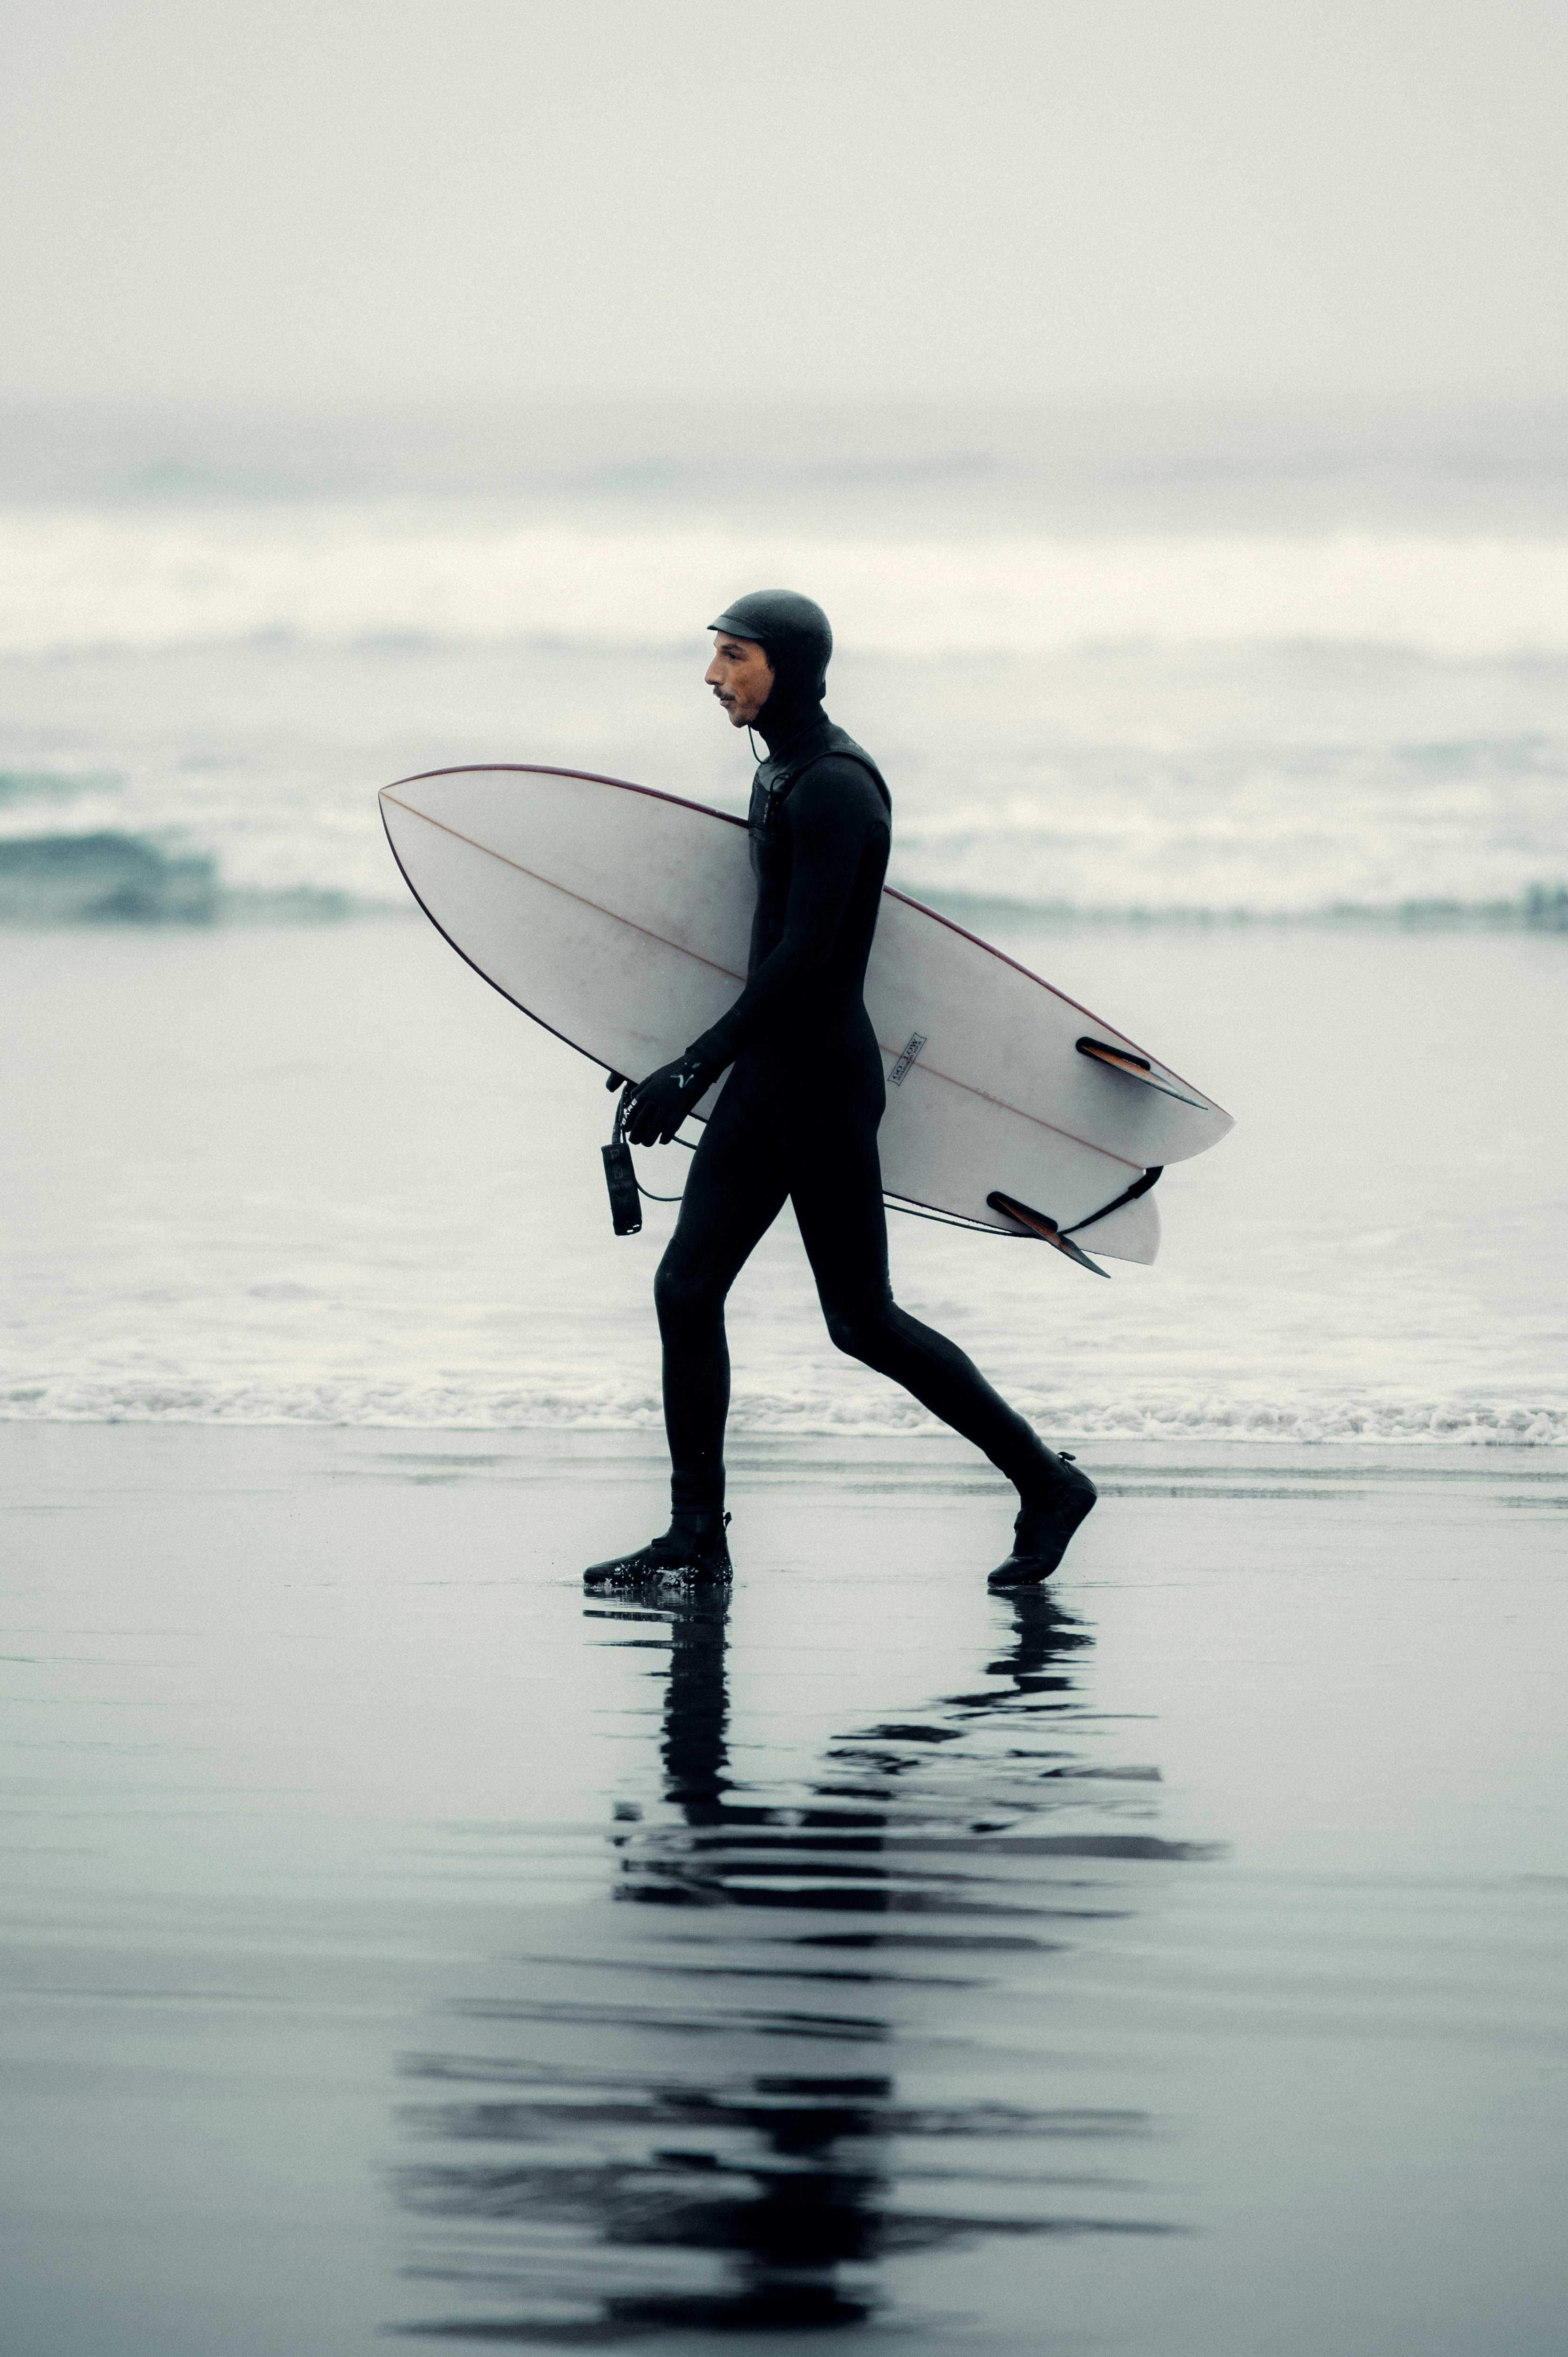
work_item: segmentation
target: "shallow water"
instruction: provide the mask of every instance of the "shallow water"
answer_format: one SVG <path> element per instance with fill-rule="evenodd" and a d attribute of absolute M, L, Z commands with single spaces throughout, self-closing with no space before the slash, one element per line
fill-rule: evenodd
<path fill-rule="evenodd" d="M 650 1275 L 674 1212 L 650 1203 L 639 1238 L 612 1237 L 599 1157 L 611 1110 L 597 1071 L 511 1010 L 418 921 L 322 928 L 0 932 L 0 995 L 27 1017 L 0 1035 L 0 1092 L 21 1114 L 0 1137 L 6 1318 L 0 1334 L 0 1415 L 658 1428 L 660 1414 Z M 1547 1439 L 1568 1433 L 1568 1292 L 1561 1279 L 1568 1208 L 1568 1100 L 1546 1080 L 1568 1060 L 1561 938 L 1488 932 L 1408 936 L 1376 928 L 1034 926 L 1001 934 L 1009 951 L 1188 1074 L 1238 1115 L 1233 1135 L 1159 1182 L 1165 1242 L 1152 1269 L 1110 1262 L 1107 1286 L 1033 1246 L 893 1219 L 893 1277 L 906 1306 L 954 1337 L 1051 1435 Z M 791 1216 L 785 1213 L 736 1286 L 731 1318 L 738 1430 L 868 1433 L 933 1429 L 923 1410 L 830 1348 Z M 648 1187 L 675 1192 L 687 1158 L 672 1148 L 639 1157 Z"/>
<path fill-rule="evenodd" d="M 1553 2158 L 1563 2129 L 1561 1574 L 1568 1463 L 1557 1450 L 1269 1451 L 1148 1445 L 1092 1458 L 1106 1494 L 1053 1593 L 1004 1604 L 980 1586 L 1005 1531 L 1005 1497 L 948 1443 L 752 1444 L 736 1480 L 737 1587 L 730 1607 L 584 1604 L 575 1567 L 657 1512 L 659 1451 L 608 1437 L 10 1427 L 0 1437 L 19 1538 L 3 1650 L 12 1787 L 5 2050 L 13 2252 L 8 2342 L 19 2354 L 349 2352 L 393 2332 L 553 2345 L 710 2347 L 773 2331 L 797 2348 L 848 2328 L 901 2347 L 1423 2356 L 1556 2348 L 1563 2286 Z"/>

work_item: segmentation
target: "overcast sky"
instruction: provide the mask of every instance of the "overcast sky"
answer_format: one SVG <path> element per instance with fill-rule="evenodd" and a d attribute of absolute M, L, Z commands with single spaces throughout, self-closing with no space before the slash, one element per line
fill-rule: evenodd
<path fill-rule="evenodd" d="M 299 403 L 543 391 L 1045 395 L 1179 393 L 1552 400 L 1568 393 L 1568 0 L 805 0 L 763 8 L 663 0 L 0 0 L 0 393 Z"/>

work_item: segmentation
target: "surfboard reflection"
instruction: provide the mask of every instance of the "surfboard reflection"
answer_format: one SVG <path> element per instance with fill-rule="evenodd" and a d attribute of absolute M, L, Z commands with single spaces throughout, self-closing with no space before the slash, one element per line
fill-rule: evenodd
<path fill-rule="evenodd" d="M 1092 1922 L 1129 1912 L 1126 1888 L 1084 1862 L 1187 1856 L 1149 1835 L 1058 1832 L 1083 1765 L 1056 1740 L 1075 1710 L 1073 1661 L 1092 1641 L 1086 1627 L 1038 1589 L 1017 1595 L 1007 1647 L 980 1688 L 835 1741 L 809 1785 L 759 1789 L 732 1765 L 725 1605 L 590 1607 L 608 1642 L 669 1645 L 657 1801 L 617 1812 L 611 1901 L 557 1953 L 531 1955 L 521 1992 L 458 2008 L 508 2051 L 422 2056 L 407 2067 L 426 2083 L 409 2125 L 444 2154 L 403 2174 L 400 2199 L 429 2238 L 410 2272 L 440 2281 L 464 2309 L 402 2330 L 553 2344 L 609 2344 L 666 2327 L 799 2330 L 860 2324 L 879 2310 L 890 2262 L 1000 2237 L 1169 2232 L 1168 2222 L 1140 2215 L 1114 2166 L 1116 2146 L 1147 2132 L 1143 2113 L 1019 2100 L 1017 2072 L 965 2045 L 985 2023 L 1008 2020 L 1017 1985 Z"/>

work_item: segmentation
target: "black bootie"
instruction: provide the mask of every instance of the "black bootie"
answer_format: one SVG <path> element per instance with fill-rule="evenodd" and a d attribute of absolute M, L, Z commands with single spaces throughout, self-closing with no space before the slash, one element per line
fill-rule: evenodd
<path fill-rule="evenodd" d="M 1057 1458 L 1058 1469 L 1049 1482 L 1026 1497 L 1015 1519 L 1014 1548 L 1008 1558 L 990 1574 L 988 1585 L 995 1590 L 1035 1585 L 1047 1579 L 1058 1566 L 1073 1535 L 1096 1503 L 1098 1492 L 1091 1480 L 1064 1452 Z"/>
<path fill-rule="evenodd" d="M 668 1531 L 635 1551 L 586 1567 L 584 1576 L 585 1587 L 595 1591 L 662 1584 L 687 1587 L 728 1582 L 734 1574 L 725 1533 L 731 1516 L 725 1514 L 676 1516 Z"/>

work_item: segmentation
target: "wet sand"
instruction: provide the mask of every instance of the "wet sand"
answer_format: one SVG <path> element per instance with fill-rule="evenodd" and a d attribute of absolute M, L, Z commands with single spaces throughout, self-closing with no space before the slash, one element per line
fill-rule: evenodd
<path fill-rule="evenodd" d="M 737 1583 L 729 1607 L 585 1603 L 579 1565 L 655 1523 L 660 1466 L 652 1437 L 37 1426 L 0 1428 L 10 1535 L 2 1685 L 9 1782 L 4 2083 L 7 2357 L 349 2357 L 399 2334 L 554 2346 L 875 2345 L 910 2351 L 1124 2350 L 1137 2357 L 1532 2357 L 1562 2346 L 1566 1753 L 1562 1714 L 1568 1454 L 1545 1450 L 1107 1445 L 1083 1453 L 1107 1494 L 1051 1591 L 1007 1603 L 983 1590 L 1006 1534 L 1005 1495 L 945 1439 L 749 1442 L 736 1469 Z"/>

